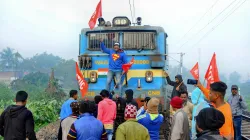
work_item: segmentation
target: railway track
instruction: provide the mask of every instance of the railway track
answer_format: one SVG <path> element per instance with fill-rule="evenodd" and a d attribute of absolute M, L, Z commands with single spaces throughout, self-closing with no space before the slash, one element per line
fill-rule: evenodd
<path fill-rule="evenodd" d="M 250 140 L 250 116 L 244 115 L 242 115 L 242 132 L 241 130 L 242 134 L 242 139 L 245 140 Z"/>

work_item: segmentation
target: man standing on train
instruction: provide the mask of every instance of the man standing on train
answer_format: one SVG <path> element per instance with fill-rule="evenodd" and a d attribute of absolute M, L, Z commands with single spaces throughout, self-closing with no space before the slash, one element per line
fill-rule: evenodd
<path fill-rule="evenodd" d="M 120 47 L 120 43 L 118 42 L 113 44 L 113 49 L 110 49 L 106 48 L 105 43 L 104 45 L 103 39 L 100 39 L 100 46 L 102 51 L 108 54 L 109 54 L 109 70 L 107 76 L 106 90 L 110 91 L 111 82 L 114 76 L 116 77 L 116 85 L 118 85 L 118 89 L 119 89 L 120 96 L 122 96 L 122 86 L 123 80 L 121 80 L 122 78 L 122 65 L 127 63 L 127 57 L 125 53 Z"/>
<path fill-rule="evenodd" d="M 247 109 L 247 105 L 245 101 L 243 99 L 241 95 L 239 95 L 238 90 L 238 86 L 236 85 L 232 85 L 231 90 L 232 94 L 230 96 L 227 101 L 230 105 L 231 107 L 233 118 L 234 127 L 235 135 L 235 140 L 241 140 L 241 124 L 242 120 L 241 116 L 244 109 L 245 110 Z"/>

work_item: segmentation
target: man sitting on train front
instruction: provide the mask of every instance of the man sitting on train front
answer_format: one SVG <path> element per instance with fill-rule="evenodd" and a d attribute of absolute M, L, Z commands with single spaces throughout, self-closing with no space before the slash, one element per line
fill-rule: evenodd
<path fill-rule="evenodd" d="M 106 53 L 109 54 L 109 70 L 107 75 L 107 79 L 106 88 L 109 92 L 110 90 L 110 85 L 112 80 L 115 75 L 116 79 L 116 85 L 118 85 L 118 89 L 119 89 L 120 96 L 122 96 L 122 86 L 123 80 L 121 80 L 122 78 L 122 65 L 127 63 L 127 57 L 125 53 L 121 48 L 120 50 L 120 43 L 114 43 L 113 49 L 110 49 L 106 48 L 105 43 L 104 45 L 103 39 L 100 40 L 101 44 L 101 50 Z"/>

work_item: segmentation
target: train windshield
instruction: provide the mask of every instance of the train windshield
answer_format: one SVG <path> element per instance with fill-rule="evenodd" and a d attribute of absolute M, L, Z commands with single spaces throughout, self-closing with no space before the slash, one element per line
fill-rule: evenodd
<path fill-rule="evenodd" d="M 88 36 L 88 49 L 93 51 L 96 50 L 96 51 L 100 50 L 100 41 L 98 41 L 102 38 L 107 48 L 112 48 L 114 43 L 119 41 L 120 35 L 122 38 L 122 45 L 124 50 L 136 50 L 141 49 L 148 50 L 152 50 L 156 48 L 156 33 L 154 32 L 125 32 L 121 34 L 121 32 L 113 32 L 111 33 L 89 33 Z"/>

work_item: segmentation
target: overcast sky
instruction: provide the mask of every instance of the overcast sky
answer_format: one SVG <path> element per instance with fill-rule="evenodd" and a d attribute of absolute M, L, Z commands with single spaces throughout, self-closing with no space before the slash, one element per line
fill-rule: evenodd
<path fill-rule="evenodd" d="M 234 71 L 240 72 L 243 77 L 241 80 L 247 80 L 248 74 L 250 77 L 250 65 L 249 61 L 250 57 L 250 0 L 166 0 L 134 0 L 136 17 L 142 17 L 142 24 L 159 26 L 163 27 L 169 36 L 168 41 L 170 53 L 181 52 L 185 52 L 184 59 L 184 67 L 191 68 L 199 59 L 198 47 L 201 51 L 200 59 L 202 76 L 203 76 L 215 51 L 217 55 L 217 63 L 220 73 L 224 73 L 228 74 Z M 77 59 L 78 51 L 78 41 L 81 28 L 88 27 L 88 20 L 94 11 L 99 0 L 0 0 L 0 50 L 8 46 L 17 50 L 26 57 L 30 57 L 37 53 L 41 53 L 45 51 L 58 55 L 64 58 L 72 58 Z M 114 16 L 127 16 L 131 18 L 129 6 L 129 0 L 103 0 L 103 17 L 107 20 L 111 21 Z M 189 32 L 188 32 L 206 12 L 208 12 L 201 21 Z M 170 58 L 170 64 L 177 65 L 178 63 Z M 179 55 L 171 54 L 171 56 L 179 60 Z M 242 2 L 243 3 L 237 10 L 233 12 Z M 228 18 L 221 22 L 227 15 Z"/>

